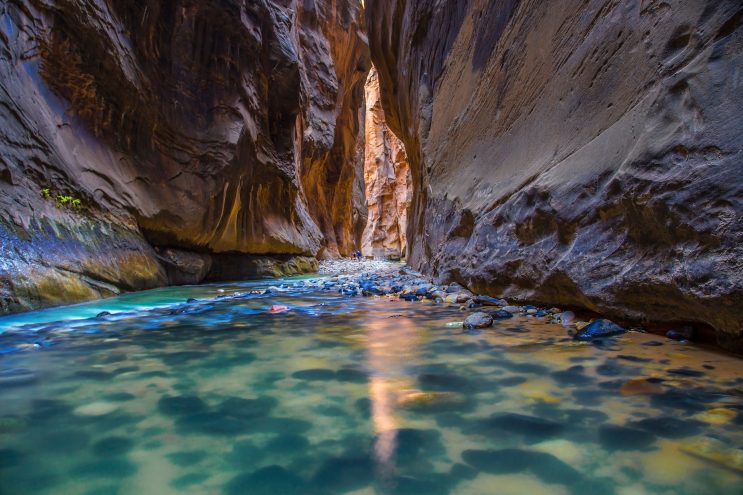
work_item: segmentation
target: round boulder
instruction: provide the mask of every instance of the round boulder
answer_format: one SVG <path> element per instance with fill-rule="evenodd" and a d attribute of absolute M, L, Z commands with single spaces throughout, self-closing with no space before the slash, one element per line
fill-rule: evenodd
<path fill-rule="evenodd" d="M 481 312 L 477 312 L 470 315 L 464 320 L 463 324 L 463 328 L 467 329 L 480 328 L 485 328 L 493 326 L 493 317 L 487 313 Z"/>

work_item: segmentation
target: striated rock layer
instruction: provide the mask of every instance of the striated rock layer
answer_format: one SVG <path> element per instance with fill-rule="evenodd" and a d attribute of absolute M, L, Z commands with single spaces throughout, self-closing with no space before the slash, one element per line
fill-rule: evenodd
<path fill-rule="evenodd" d="M 456 280 L 475 290 L 525 300 L 588 308 L 621 319 L 703 323 L 715 328 L 721 345 L 743 351 L 743 220 L 743 85 L 739 83 L 743 66 L 743 10 L 737 0 L 619 1 L 612 0 L 500 1 L 366 0 L 366 20 L 373 61 L 378 70 L 387 122 L 404 143 L 410 160 L 414 191 L 408 232 L 409 262 L 440 279 Z"/>
<path fill-rule="evenodd" d="M 272 266 L 309 266 L 307 262 L 289 263 L 288 257 L 349 252 L 365 212 L 358 176 L 361 166 L 358 139 L 362 130 L 363 87 L 369 65 L 366 38 L 360 31 L 361 5 L 351 0 L 212 1 L 96 0 L 8 0 L 0 5 L 0 305 L 0 313 L 174 283 L 192 283 L 215 276 L 233 278 L 259 269 L 255 255 L 278 255 Z"/>
<path fill-rule="evenodd" d="M 373 67 L 367 79 L 365 87 L 365 103 L 366 111 L 365 126 L 364 179 L 366 187 L 367 221 L 361 240 L 361 250 L 363 255 L 379 258 L 394 257 L 398 258 L 405 255 L 408 209 L 412 195 L 410 170 L 403 145 L 387 126 L 381 102 L 378 75 Z"/>

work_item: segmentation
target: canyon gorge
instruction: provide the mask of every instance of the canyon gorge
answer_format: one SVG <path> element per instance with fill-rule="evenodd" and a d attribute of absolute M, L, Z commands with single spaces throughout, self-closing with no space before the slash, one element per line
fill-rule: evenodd
<path fill-rule="evenodd" d="M 479 294 L 588 311 L 635 324 L 688 324 L 710 334 L 726 349 L 743 352 L 743 9 L 736 0 L 489 0 L 377 0 L 175 1 L 134 0 L 4 0 L 0 9 L 0 312 L 9 313 L 81 301 L 155 287 L 316 271 L 318 259 L 333 259 L 360 249 L 366 256 L 398 256 L 439 283 L 456 282 Z"/>

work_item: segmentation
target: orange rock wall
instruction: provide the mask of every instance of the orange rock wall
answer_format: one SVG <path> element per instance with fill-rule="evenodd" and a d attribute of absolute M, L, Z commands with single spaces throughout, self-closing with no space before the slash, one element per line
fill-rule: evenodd
<path fill-rule="evenodd" d="M 365 122 L 364 175 L 368 213 L 367 223 L 362 235 L 361 248 L 363 256 L 372 256 L 380 258 L 405 256 L 407 245 L 407 216 L 412 194 L 410 169 L 403 144 L 387 126 L 380 96 L 379 79 L 376 71 L 373 67 L 367 79 L 365 87 L 365 103 L 366 113 Z"/>
<path fill-rule="evenodd" d="M 8 0 L 0 6 L 0 301 L 0 311 L 13 311 L 170 283 L 197 282 L 214 273 L 252 273 L 252 269 L 229 271 L 218 264 L 254 263 L 254 255 L 291 256 L 331 256 L 350 251 L 363 221 L 364 201 L 358 183 L 362 165 L 357 141 L 362 135 L 363 87 L 370 64 L 360 2 L 352 0 L 176 0 L 165 2 L 157 0 Z M 48 295 L 49 280 L 62 287 L 81 286 L 67 297 Z M 75 198 L 77 206 L 55 204 L 57 196 Z"/>

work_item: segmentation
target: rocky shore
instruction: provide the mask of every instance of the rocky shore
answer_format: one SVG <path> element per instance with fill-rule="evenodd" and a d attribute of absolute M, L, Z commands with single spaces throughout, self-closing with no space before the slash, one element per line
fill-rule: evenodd
<path fill-rule="evenodd" d="M 416 303 L 458 306 L 464 315 L 461 325 L 468 332 L 477 333 L 482 329 L 492 327 L 495 321 L 509 319 L 515 316 L 523 316 L 562 326 L 575 340 L 592 342 L 596 345 L 605 344 L 602 339 L 623 334 L 629 330 L 608 319 L 598 318 L 587 320 L 578 319 L 575 313 L 555 307 L 540 307 L 529 304 L 523 305 L 513 304 L 504 299 L 477 294 L 456 283 L 444 284 L 435 284 L 426 276 L 401 263 L 382 261 L 337 259 L 320 262 L 319 273 L 331 278 L 301 282 L 305 286 L 313 283 L 323 290 L 333 290 L 350 297 L 396 298 Z M 669 330 L 665 335 L 671 339 L 684 342 L 692 338 L 693 330 L 687 326 Z M 643 332 L 643 328 L 635 327 L 630 330 Z"/>

